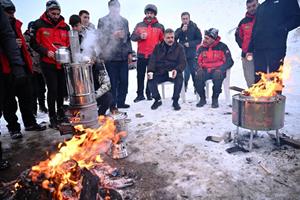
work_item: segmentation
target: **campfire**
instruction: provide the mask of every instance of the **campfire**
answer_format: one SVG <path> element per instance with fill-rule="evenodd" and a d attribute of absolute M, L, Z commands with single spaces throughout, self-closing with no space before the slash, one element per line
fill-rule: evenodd
<path fill-rule="evenodd" d="M 254 131 L 256 135 L 258 130 L 268 131 L 272 130 L 276 130 L 276 134 L 277 144 L 280 145 L 280 136 L 279 129 L 284 126 L 285 106 L 285 96 L 281 95 L 282 90 L 284 86 L 283 81 L 287 79 L 290 71 L 290 65 L 281 66 L 277 72 L 270 73 L 266 73 L 258 72 L 261 77 L 260 81 L 255 84 L 251 87 L 239 94 L 234 95 L 232 99 L 233 100 L 232 113 L 232 122 L 237 126 L 236 137 L 239 132 L 239 127 L 245 128 L 251 130 L 249 145 L 249 149 L 252 150 L 252 146 Z"/>
<path fill-rule="evenodd" d="M 117 144 L 127 133 L 123 131 L 117 133 L 115 123 L 113 119 L 106 117 L 100 116 L 98 120 L 101 125 L 98 129 L 93 129 L 89 128 L 85 129 L 80 125 L 75 126 L 76 133 L 81 133 L 73 136 L 70 140 L 58 145 L 58 153 L 51 155 L 49 159 L 41 162 L 37 165 L 33 166 L 28 174 L 32 182 L 38 185 L 45 190 L 51 195 L 51 199 L 63 200 L 70 199 L 89 199 L 90 197 L 82 197 L 83 190 L 90 190 L 91 183 L 96 182 L 94 189 L 94 192 L 99 193 L 100 189 L 106 188 L 111 189 L 119 189 L 133 184 L 132 180 L 123 178 L 116 180 L 110 180 L 109 176 L 115 173 L 115 169 L 104 163 L 100 155 L 100 154 L 108 151 L 112 144 Z M 18 182 L 15 185 L 15 192 L 25 186 Z M 89 196 L 92 191 L 86 191 L 85 193 Z"/>

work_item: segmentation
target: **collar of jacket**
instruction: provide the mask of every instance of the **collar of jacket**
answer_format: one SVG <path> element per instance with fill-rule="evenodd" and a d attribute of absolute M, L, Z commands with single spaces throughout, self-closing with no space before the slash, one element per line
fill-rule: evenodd
<path fill-rule="evenodd" d="M 252 19 L 256 16 L 251 14 L 247 12 L 246 12 L 245 16 L 249 18 L 253 18 Z"/>
<path fill-rule="evenodd" d="M 163 45 L 164 52 L 165 50 L 166 52 L 168 46 L 168 53 L 173 51 L 176 47 L 177 46 L 177 42 L 175 40 L 174 42 L 170 47 L 164 40 L 161 44 Z"/>
<path fill-rule="evenodd" d="M 194 25 L 194 21 L 193 23 L 190 19 L 188 26 L 188 28 L 191 27 L 195 26 Z M 183 24 L 181 24 L 181 29 L 183 26 Z"/>
<path fill-rule="evenodd" d="M 158 21 L 156 17 L 152 18 L 151 21 L 148 21 L 146 17 L 145 17 L 143 21 L 148 25 L 152 25 L 153 24 L 158 23 Z"/>

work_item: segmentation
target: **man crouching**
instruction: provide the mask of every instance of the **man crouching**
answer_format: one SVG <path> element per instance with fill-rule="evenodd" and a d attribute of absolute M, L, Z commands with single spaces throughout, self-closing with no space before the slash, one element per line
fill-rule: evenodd
<path fill-rule="evenodd" d="M 186 58 L 183 46 L 175 41 L 175 32 L 171 29 L 166 29 L 164 35 L 164 41 L 156 46 L 150 58 L 148 67 L 147 71 L 149 88 L 152 94 L 152 96 L 155 100 L 151 108 L 153 110 L 157 109 L 158 107 L 162 105 L 161 97 L 158 90 L 158 84 L 169 81 L 174 83 L 173 100 L 173 104 L 174 110 L 180 110 L 181 108 L 178 102 L 183 83 L 183 76 L 182 72 L 187 64 L 186 62 Z"/>
<path fill-rule="evenodd" d="M 206 104 L 205 88 L 205 82 L 210 79 L 212 79 L 213 85 L 212 105 L 210 106 L 213 108 L 219 108 L 218 99 L 219 95 L 222 91 L 221 86 L 222 88 L 222 83 L 226 76 L 226 70 L 232 67 L 234 63 L 232 59 L 231 54 L 226 44 L 225 44 L 220 41 L 221 39 L 218 35 L 218 30 L 214 28 L 210 28 L 209 30 L 205 31 L 205 35 L 203 43 L 200 46 L 197 51 L 197 62 L 198 66 L 196 70 L 195 86 L 198 93 L 200 97 L 200 101 L 195 105 L 200 108 Z"/>

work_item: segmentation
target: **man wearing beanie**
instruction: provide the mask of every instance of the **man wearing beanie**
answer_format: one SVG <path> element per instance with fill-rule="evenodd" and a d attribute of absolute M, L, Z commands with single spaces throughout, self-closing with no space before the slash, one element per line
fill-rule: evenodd
<path fill-rule="evenodd" d="M 138 56 L 137 67 L 137 96 L 134 100 L 134 102 L 138 102 L 144 100 L 145 100 L 144 93 L 144 82 L 146 70 L 147 66 L 149 62 L 149 59 L 156 45 L 161 42 L 164 38 L 164 26 L 158 22 L 156 17 L 157 13 L 157 7 L 152 4 L 147 4 L 144 10 L 145 17 L 142 22 L 138 23 L 135 28 L 131 36 L 131 40 L 138 43 L 137 58 Z M 148 81 L 146 87 L 146 92 L 147 100 L 152 100 L 152 96 L 148 87 Z"/>
<path fill-rule="evenodd" d="M 7 127 L 12 139 L 17 139 L 22 137 L 21 128 L 20 124 L 18 122 L 18 118 L 16 114 L 19 105 L 22 118 L 25 127 L 25 131 L 42 131 L 47 128 L 38 124 L 37 123 L 32 111 L 32 88 L 28 77 L 32 74 L 32 61 L 24 38 L 21 30 L 22 22 L 15 18 L 14 14 L 16 9 L 13 3 L 9 0 L 1 0 L 0 2 L 5 14 L 8 19 L 15 36 L 16 36 L 15 40 L 18 46 L 17 50 L 21 56 L 22 65 L 13 63 L 9 60 L 9 56 L 6 54 L 4 50 L 0 50 L 1 72 L 3 76 L 3 83 L 1 83 L 2 90 L 1 95 L 3 99 L 3 113 L 4 117 L 7 122 Z M 17 102 L 16 98 L 17 96 L 18 102 Z M 13 59 L 18 59 L 17 57 Z"/>
<path fill-rule="evenodd" d="M 111 110 L 115 110 L 115 107 L 120 108 L 129 108 L 130 106 L 125 103 L 128 90 L 128 63 L 130 63 L 132 59 L 132 50 L 129 30 L 128 23 L 127 19 L 123 18 L 120 14 L 120 4 L 118 0 L 110 0 L 108 3 L 109 10 L 109 14 L 99 19 L 98 24 L 98 29 L 100 36 L 100 42 L 102 53 L 101 51 L 100 59 L 103 59 L 111 82 L 111 91 L 113 95 L 113 104 Z"/>
<path fill-rule="evenodd" d="M 34 25 L 33 36 L 31 40 L 31 47 L 40 54 L 41 58 L 41 68 L 44 75 L 48 91 L 47 95 L 48 111 L 50 122 L 50 127 L 56 129 L 58 128 L 59 123 L 63 121 L 65 118 L 63 107 L 64 96 L 66 95 L 66 87 L 64 71 L 61 64 L 56 61 L 55 56 L 55 51 L 60 47 L 69 47 L 69 39 L 68 35 L 69 27 L 65 22 L 63 17 L 61 15 L 61 10 L 60 6 L 58 2 L 54 0 L 49 0 L 46 4 L 46 10 L 39 19 L 35 21 Z"/>
<path fill-rule="evenodd" d="M 196 90 L 200 97 L 200 100 L 196 106 L 199 107 L 203 107 L 206 103 L 205 88 L 205 82 L 210 79 L 212 79 L 213 85 L 212 105 L 210 106 L 213 108 L 219 108 L 218 99 L 219 95 L 222 91 L 221 86 L 222 88 L 222 83 L 226 76 L 226 70 L 232 67 L 234 63 L 232 59 L 231 54 L 226 44 L 222 43 L 219 35 L 218 37 L 218 30 L 214 28 L 209 28 L 211 29 L 205 31 L 205 34 L 203 42 L 200 46 L 197 51 L 197 63 L 198 65 L 196 70 L 195 79 L 195 84 Z"/>

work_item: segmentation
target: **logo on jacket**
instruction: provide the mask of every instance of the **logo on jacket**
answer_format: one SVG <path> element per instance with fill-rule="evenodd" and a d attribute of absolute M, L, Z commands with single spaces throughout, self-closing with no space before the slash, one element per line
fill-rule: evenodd
<path fill-rule="evenodd" d="M 44 36 L 49 37 L 50 35 L 51 34 L 47 31 L 44 31 L 43 34 Z"/>

